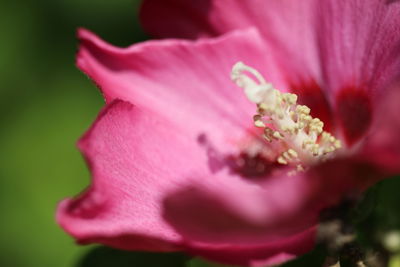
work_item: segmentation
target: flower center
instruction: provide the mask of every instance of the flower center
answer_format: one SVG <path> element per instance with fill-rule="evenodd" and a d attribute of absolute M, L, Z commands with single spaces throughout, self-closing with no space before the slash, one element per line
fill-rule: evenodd
<path fill-rule="evenodd" d="M 304 105 L 297 105 L 297 95 L 290 93 L 284 93 L 274 88 L 272 84 L 267 82 L 259 72 L 241 62 L 237 62 L 233 67 L 231 75 L 232 80 L 240 87 L 243 88 L 246 95 L 249 100 L 257 105 L 257 112 L 253 117 L 255 126 L 263 129 L 263 136 L 265 140 L 272 144 L 272 147 L 276 153 L 276 160 L 279 164 L 296 166 L 297 171 L 303 171 L 306 167 L 327 159 L 333 156 L 333 152 L 341 147 L 341 142 L 329 133 L 323 130 L 324 123 L 319 118 L 313 118 L 310 114 L 310 108 Z"/>

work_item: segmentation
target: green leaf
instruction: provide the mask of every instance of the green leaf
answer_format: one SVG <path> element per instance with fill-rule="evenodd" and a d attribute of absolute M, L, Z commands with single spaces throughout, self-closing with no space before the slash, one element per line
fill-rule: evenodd
<path fill-rule="evenodd" d="M 135 252 L 118 250 L 107 247 L 96 247 L 85 255 L 83 259 L 78 263 L 77 267 L 148 267 L 185 267 L 189 257 L 179 253 L 161 253 L 139 252 Z"/>

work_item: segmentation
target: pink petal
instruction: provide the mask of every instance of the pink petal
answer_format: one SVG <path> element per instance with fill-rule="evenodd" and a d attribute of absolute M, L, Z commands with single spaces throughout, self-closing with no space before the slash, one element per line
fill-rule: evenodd
<path fill-rule="evenodd" d="M 149 111 L 134 107 L 127 102 L 117 100 L 112 102 L 103 110 L 94 124 L 79 142 L 79 147 L 87 160 L 92 174 L 92 184 L 82 195 L 74 199 L 67 199 L 61 202 L 58 209 L 57 219 L 61 226 L 81 243 L 98 242 L 124 249 L 131 249 L 165 251 L 176 250 L 180 242 L 180 236 L 162 219 L 162 198 L 168 192 L 177 190 L 182 180 L 190 174 L 198 171 L 207 172 L 207 155 L 202 147 L 186 135 L 184 131 L 174 124 L 153 114 Z"/>
<path fill-rule="evenodd" d="M 241 89 L 236 86 L 230 79 L 231 68 L 235 63 L 241 60 L 269 74 L 275 81 L 279 82 L 279 73 L 273 69 L 268 71 L 268 61 L 270 56 L 266 54 L 262 46 L 262 42 L 256 30 L 239 31 L 213 40 L 206 40 L 194 42 L 178 40 L 150 41 L 126 48 L 117 48 L 107 44 L 88 31 L 81 29 L 78 33 L 81 43 L 77 61 L 78 67 L 91 77 L 101 89 L 107 101 L 117 98 L 129 101 L 139 106 L 144 106 L 173 120 L 192 127 L 199 125 L 206 127 L 210 124 L 216 125 L 233 124 L 241 127 L 248 126 L 249 118 L 254 112 L 254 105 L 248 102 Z"/>

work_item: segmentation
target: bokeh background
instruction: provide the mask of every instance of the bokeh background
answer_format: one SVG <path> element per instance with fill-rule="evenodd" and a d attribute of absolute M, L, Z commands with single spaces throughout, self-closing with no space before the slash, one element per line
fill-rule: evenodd
<path fill-rule="evenodd" d="M 87 249 L 75 245 L 72 239 L 59 229 L 54 220 L 54 212 L 58 201 L 65 197 L 74 195 L 83 189 L 89 182 L 89 175 L 84 162 L 75 146 L 76 141 L 92 122 L 103 104 L 102 98 L 95 86 L 75 66 L 75 56 L 77 45 L 75 34 L 77 27 L 82 26 L 95 32 L 111 43 L 120 46 L 125 46 L 144 39 L 145 35 L 141 31 L 136 16 L 139 4 L 137 0 L 26 0 L 20 1 L 0 0 L 0 9 L 0 173 L 0 267 L 33 267 L 38 266 L 71 267 Z"/>
<path fill-rule="evenodd" d="M 84 162 L 75 146 L 76 141 L 92 122 L 103 104 L 103 99 L 94 85 L 75 66 L 75 54 L 77 46 L 75 35 L 76 29 L 81 26 L 90 29 L 112 44 L 120 46 L 127 46 L 147 38 L 141 29 L 137 17 L 139 4 L 139 0 L 26 0 L 22 1 L 2 0 L 0 4 L 0 128 L 0 266 L 21 267 L 45 267 L 49 266 L 66 267 L 76 266 L 91 247 L 80 247 L 56 225 L 54 218 L 55 209 L 58 201 L 67 196 L 71 196 L 82 190 L 89 182 L 89 175 Z M 361 229 L 367 229 L 377 225 L 382 232 L 399 229 L 400 221 L 400 179 L 391 179 L 377 186 L 373 203 Z M 318 266 L 310 264 L 321 256 L 315 253 L 297 262 L 297 266 Z M 110 251 L 96 251 L 103 259 L 110 258 Z M 163 258 L 153 266 L 167 266 L 168 259 Z M 193 262 L 191 266 L 204 266 L 199 262 Z M 365 245 L 373 237 L 363 238 Z M 91 263 L 86 266 L 101 266 L 97 263 Z"/>

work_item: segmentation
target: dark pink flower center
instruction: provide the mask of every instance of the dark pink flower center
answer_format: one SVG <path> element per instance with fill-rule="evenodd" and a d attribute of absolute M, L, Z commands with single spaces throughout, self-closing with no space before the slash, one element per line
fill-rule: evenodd
<path fill-rule="evenodd" d="M 338 118 L 339 123 L 343 132 L 346 143 L 350 146 L 356 142 L 365 134 L 369 127 L 371 123 L 372 119 L 372 106 L 369 94 L 364 90 L 353 87 L 348 87 L 341 90 L 338 94 L 336 98 L 336 111 Z"/>

